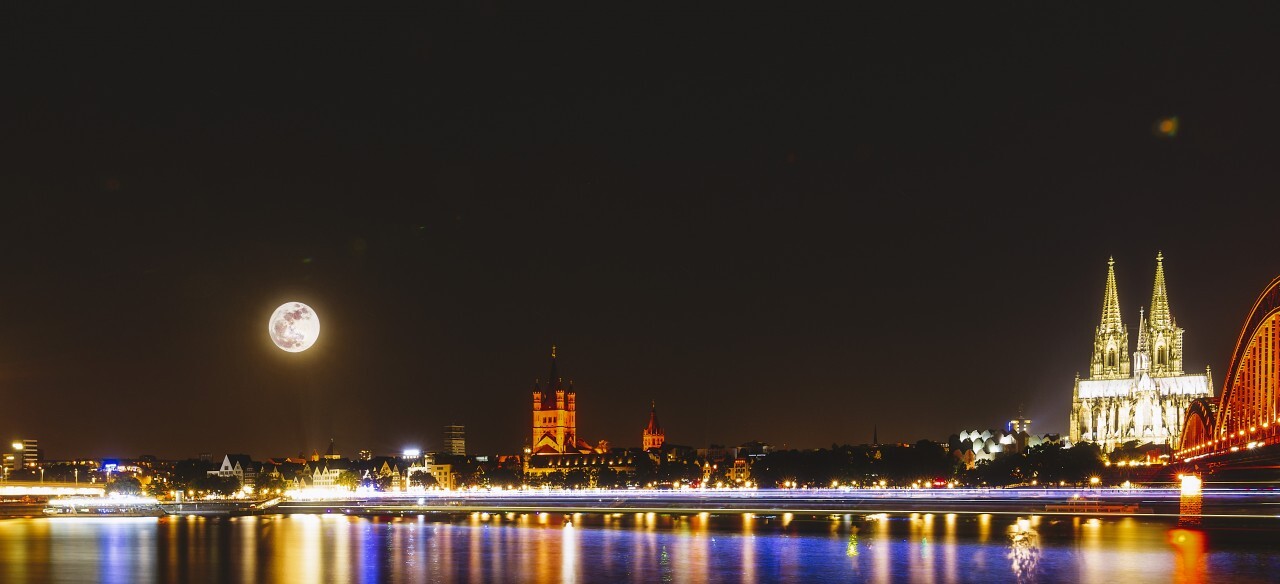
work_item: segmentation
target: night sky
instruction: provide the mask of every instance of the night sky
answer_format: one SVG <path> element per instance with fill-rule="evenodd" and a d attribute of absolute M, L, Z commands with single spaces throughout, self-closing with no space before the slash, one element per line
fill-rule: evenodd
<path fill-rule="evenodd" d="M 528 438 L 532 384 L 548 375 L 550 345 L 559 345 L 559 371 L 576 383 L 581 437 L 636 447 L 654 399 L 669 442 L 697 447 L 757 440 L 797 449 L 871 441 L 910 441 L 1003 424 L 1022 406 L 1037 432 L 1066 432 L 1073 374 L 1087 370 L 1109 256 L 1115 255 L 1123 317 L 1135 340 L 1138 308 L 1149 304 L 1156 252 L 1163 250 L 1173 313 L 1186 332 L 1186 368 L 1213 367 L 1218 392 L 1235 338 L 1254 297 L 1279 270 L 1280 86 L 1273 16 L 1256 10 L 1088 12 L 1073 4 L 1032 14 L 1000 12 L 526 14 L 497 7 L 466 14 L 411 12 L 9 12 L 4 18 L 0 143 L 0 435 L 38 438 L 50 458 L 247 452 L 261 458 L 322 450 L 333 437 L 343 454 L 441 448 L 441 425 L 465 423 L 470 452 L 518 452 Z M 289 355 L 269 344 L 265 323 L 275 306 L 291 299 L 312 304 L 324 325 L 317 346 Z M 1154 131 L 1159 120 L 1177 116 L 1176 137 Z"/>

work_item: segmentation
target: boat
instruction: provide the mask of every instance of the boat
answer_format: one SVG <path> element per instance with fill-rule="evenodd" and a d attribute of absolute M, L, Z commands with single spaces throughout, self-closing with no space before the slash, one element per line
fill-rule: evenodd
<path fill-rule="evenodd" d="M 157 517 L 165 515 L 155 499 L 140 497 L 109 497 L 63 497 L 51 498 L 43 511 L 46 516 L 53 517 Z"/>
<path fill-rule="evenodd" d="M 1045 505 L 1045 512 L 1074 513 L 1088 514 L 1095 513 L 1115 513 L 1126 514 L 1150 512 L 1139 508 L 1137 504 L 1132 504 L 1105 502 L 1099 499 L 1075 498 L 1062 503 Z"/>

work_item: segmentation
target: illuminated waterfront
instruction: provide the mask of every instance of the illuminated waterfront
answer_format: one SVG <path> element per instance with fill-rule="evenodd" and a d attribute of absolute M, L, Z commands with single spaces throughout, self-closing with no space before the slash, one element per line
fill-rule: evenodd
<path fill-rule="evenodd" d="M 1280 569 L 1280 554 L 1267 547 L 1277 532 L 1274 520 L 1233 520 L 1232 527 L 1205 524 L 1204 531 L 1180 529 L 1173 518 L 970 515 L 961 514 L 841 515 L 811 519 L 780 513 L 772 515 L 668 515 L 652 513 L 576 514 L 473 513 L 434 517 L 357 518 L 338 515 L 274 515 L 216 519 L 195 517 L 116 519 L 15 519 L 0 521 L 0 580 L 7 582 L 222 582 L 554 582 L 640 582 L 905 581 L 935 582 L 994 581 L 1089 582 L 1201 581 L 1264 582 Z"/>

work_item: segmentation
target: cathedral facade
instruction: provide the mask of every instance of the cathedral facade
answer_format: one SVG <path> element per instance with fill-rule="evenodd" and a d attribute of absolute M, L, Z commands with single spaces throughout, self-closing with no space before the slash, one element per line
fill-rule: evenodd
<path fill-rule="evenodd" d="M 1101 321 L 1096 331 L 1088 378 L 1075 380 L 1069 430 L 1071 443 L 1095 442 L 1108 452 L 1127 442 L 1178 445 L 1188 404 L 1198 398 L 1212 396 L 1212 381 L 1208 367 L 1203 374 L 1185 374 L 1183 367 L 1183 329 L 1178 327 L 1172 315 L 1165 282 L 1162 253 L 1158 255 L 1149 315 L 1140 309 L 1136 349 L 1130 354 L 1128 331 L 1122 321 L 1115 279 L 1114 260 L 1109 260 Z"/>

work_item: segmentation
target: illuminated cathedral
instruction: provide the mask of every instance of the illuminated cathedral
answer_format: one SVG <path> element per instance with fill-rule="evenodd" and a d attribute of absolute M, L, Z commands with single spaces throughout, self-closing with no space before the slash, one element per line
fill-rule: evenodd
<path fill-rule="evenodd" d="M 1071 442 L 1095 442 L 1108 452 L 1127 442 L 1149 443 L 1177 445 L 1188 405 L 1197 398 L 1212 396 L 1210 369 L 1201 374 L 1186 374 L 1183 369 L 1183 329 L 1177 326 L 1171 310 L 1166 288 L 1162 254 L 1158 254 L 1149 316 L 1140 309 L 1136 350 L 1130 355 L 1128 331 L 1122 321 L 1115 278 L 1114 259 L 1109 259 L 1100 326 L 1096 329 L 1093 351 L 1088 378 L 1075 380 L 1069 430 Z"/>

